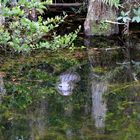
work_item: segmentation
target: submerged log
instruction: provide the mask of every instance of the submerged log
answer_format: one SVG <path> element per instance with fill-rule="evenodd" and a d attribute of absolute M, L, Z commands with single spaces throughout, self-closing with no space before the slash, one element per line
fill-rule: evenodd
<path fill-rule="evenodd" d="M 88 12 L 87 15 L 84 25 L 85 30 L 85 34 L 88 36 L 93 35 L 100 35 L 109 36 L 115 34 L 117 34 L 119 30 L 118 31 L 118 26 L 117 24 L 107 23 L 104 21 L 109 20 L 116 22 L 115 21 L 117 13 L 116 9 L 104 4 L 100 1 L 94 0 L 89 0 Z"/>

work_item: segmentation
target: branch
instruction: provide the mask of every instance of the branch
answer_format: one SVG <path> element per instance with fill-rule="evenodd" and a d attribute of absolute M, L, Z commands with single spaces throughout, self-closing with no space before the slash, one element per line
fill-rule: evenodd
<path fill-rule="evenodd" d="M 105 22 L 113 24 L 125 25 L 125 23 L 115 22 L 107 20 L 105 20 Z"/>

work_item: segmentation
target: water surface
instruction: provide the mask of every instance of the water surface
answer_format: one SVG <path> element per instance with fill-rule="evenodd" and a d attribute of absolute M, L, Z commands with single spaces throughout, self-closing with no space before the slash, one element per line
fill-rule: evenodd
<path fill-rule="evenodd" d="M 140 121 L 140 111 L 139 107 L 140 95 L 140 63 L 139 40 L 135 40 L 130 46 L 120 45 L 117 40 L 109 40 L 98 38 L 98 40 L 86 40 L 85 44 L 87 47 L 86 49 L 76 48 L 73 51 L 68 49 L 57 51 L 59 52 L 51 52 L 43 50 L 39 52 L 35 52 L 29 56 L 3 56 L 0 67 L 1 74 L 0 81 L 1 108 L 0 111 L 0 140 L 130 140 L 140 140 L 140 131 L 139 127 Z"/>

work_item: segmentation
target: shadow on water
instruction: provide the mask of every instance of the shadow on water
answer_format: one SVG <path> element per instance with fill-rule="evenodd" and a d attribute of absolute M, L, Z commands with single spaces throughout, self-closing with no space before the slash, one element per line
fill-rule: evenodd
<path fill-rule="evenodd" d="M 126 140 L 140 140 L 140 131 L 139 127 L 140 119 L 140 111 L 139 107 L 140 95 L 140 88 L 139 84 L 140 76 L 140 40 L 132 40 L 134 43 L 129 43 L 129 47 L 124 43 L 112 39 L 98 38 L 85 40 L 86 49 L 77 48 L 72 51 L 67 49 L 52 53 L 43 50 L 39 52 L 34 52 L 30 57 L 22 56 L 17 56 L 14 58 L 4 58 L 1 65 L 0 72 L 0 96 L 1 100 L 0 121 L 0 140 Z"/>

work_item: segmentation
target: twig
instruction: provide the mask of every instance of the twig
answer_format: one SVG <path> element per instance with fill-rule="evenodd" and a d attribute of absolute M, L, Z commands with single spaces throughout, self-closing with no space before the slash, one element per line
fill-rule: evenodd
<path fill-rule="evenodd" d="M 115 22 L 107 20 L 104 21 L 108 23 L 117 24 L 124 25 L 126 23 Z"/>

